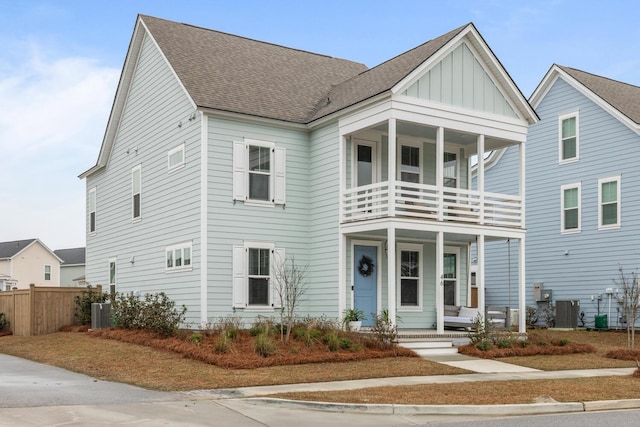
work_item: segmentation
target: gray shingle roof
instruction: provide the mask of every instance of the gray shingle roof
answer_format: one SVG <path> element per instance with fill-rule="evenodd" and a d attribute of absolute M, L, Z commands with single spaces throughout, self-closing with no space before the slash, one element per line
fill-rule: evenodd
<path fill-rule="evenodd" d="M 284 47 L 198 27 L 146 16 L 140 17 L 197 105 L 201 107 L 246 114 L 304 124 L 315 110 L 320 99 L 324 97 L 331 87 L 365 70 L 365 65 L 345 60 Z"/>
<path fill-rule="evenodd" d="M 0 242 L 0 259 L 5 259 L 10 258 L 14 256 L 37 239 L 28 239 L 26 240 L 13 241 L 5 242 Z"/>
<path fill-rule="evenodd" d="M 467 26 L 463 26 L 370 69 L 364 65 L 350 61 L 284 47 L 194 26 L 142 15 L 141 19 L 175 71 L 196 104 L 200 107 L 275 119 L 304 124 L 345 108 L 389 90 Z"/>
<path fill-rule="evenodd" d="M 599 76 L 572 68 L 558 65 L 559 68 L 568 74 L 620 112 L 637 124 L 640 124 L 640 87 Z"/>
<path fill-rule="evenodd" d="M 85 264 L 85 247 L 77 248 L 63 249 L 55 250 L 54 253 L 63 261 L 62 265 L 68 265 Z"/>

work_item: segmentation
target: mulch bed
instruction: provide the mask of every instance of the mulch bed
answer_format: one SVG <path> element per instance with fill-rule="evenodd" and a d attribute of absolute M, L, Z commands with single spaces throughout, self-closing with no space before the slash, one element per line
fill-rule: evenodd
<path fill-rule="evenodd" d="M 291 336 L 289 343 L 281 341 L 279 335 L 272 339 L 277 346 L 277 351 L 272 356 L 264 357 L 257 354 L 254 348 L 254 338 L 246 331 L 240 331 L 238 337 L 232 341 L 230 349 L 227 353 L 216 353 L 215 348 L 218 336 L 202 335 L 202 339 L 199 344 L 189 341 L 188 336 L 164 338 L 154 333 L 143 330 L 129 330 L 112 328 L 89 331 L 90 335 L 107 339 L 112 339 L 174 352 L 188 358 L 225 368 L 247 369 L 272 366 L 351 361 L 393 357 L 418 357 L 413 351 L 400 347 L 383 348 L 374 341 L 364 338 L 357 334 L 345 334 L 354 345 L 352 349 L 339 349 L 331 352 L 321 339 L 316 339 L 309 345 L 301 341 L 297 341 Z"/>
<path fill-rule="evenodd" d="M 585 353 L 593 353 L 597 351 L 593 345 L 589 344 L 572 342 L 564 345 L 559 345 L 551 344 L 545 345 L 531 344 L 525 347 L 501 348 L 494 348 L 484 351 L 478 349 L 475 345 L 471 344 L 459 347 L 459 353 L 474 357 L 490 359 L 506 357 L 532 356 L 541 355 L 559 355 Z"/>

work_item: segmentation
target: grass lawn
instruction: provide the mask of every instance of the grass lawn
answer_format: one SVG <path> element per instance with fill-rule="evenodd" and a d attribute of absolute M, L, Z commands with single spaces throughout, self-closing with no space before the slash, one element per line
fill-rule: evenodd
<path fill-rule="evenodd" d="M 0 352 L 83 373 L 98 379 L 127 383 L 151 389 L 171 391 L 220 388 L 402 376 L 459 374 L 467 371 L 413 357 L 393 357 L 352 361 L 316 363 L 262 367 L 250 369 L 222 368 L 192 359 L 187 355 L 143 345 L 102 338 L 79 332 L 59 332 L 54 334 L 32 337 L 0 336 Z M 611 399 L 640 398 L 640 379 L 629 376 L 586 379 L 541 380 L 382 387 L 344 392 L 283 394 L 277 396 L 296 399 L 364 403 L 435 404 L 479 404 L 532 403 L 538 396 L 547 395 L 558 401 L 582 401 Z M 626 348 L 626 334 L 618 332 L 546 331 L 556 337 L 574 342 L 589 343 L 596 347 L 596 353 L 547 356 L 510 357 L 498 359 L 505 362 L 546 370 L 583 369 L 609 367 L 636 367 L 635 361 L 620 361 L 604 357 L 608 350 Z"/>

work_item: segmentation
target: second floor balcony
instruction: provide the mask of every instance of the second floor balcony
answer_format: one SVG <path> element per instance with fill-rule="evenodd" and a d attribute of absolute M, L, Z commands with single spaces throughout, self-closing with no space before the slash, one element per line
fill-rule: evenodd
<path fill-rule="evenodd" d="M 504 227 L 523 227 L 522 200 L 520 196 L 502 194 L 455 188 L 447 188 L 430 185 L 396 181 L 390 186 L 389 180 L 344 190 L 342 196 L 341 222 L 362 221 L 389 217 L 433 221 L 444 221 L 460 223 Z"/>

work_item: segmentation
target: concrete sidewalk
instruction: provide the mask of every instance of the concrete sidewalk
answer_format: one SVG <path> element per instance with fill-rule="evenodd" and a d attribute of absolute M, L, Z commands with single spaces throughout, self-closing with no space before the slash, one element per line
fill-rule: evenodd
<path fill-rule="evenodd" d="M 291 392 L 312 392 L 353 390 L 372 387 L 497 381 L 584 378 L 591 377 L 625 376 L 633 373 L 636 368 L 619 368 L 552 371 L 542 371 L 496 361 L 457 355 L 430 356 L 426 358 L 435 362 L 466 369 L 475 373 L 467 374 L 399 377 L 266 386 L 246 387 L 230 389 L 200 390 L 184 392 L 185 396 L 192 399 L 219 399 L 219 404 L 232 406 L 235 399 L 240 398 L 247 404 L 273 406 L 281 408 L 321 410 L 335 412 L 348 412 L 378 414 L 415 414 L 454 415 L 464 413 L 474 413 L 480 415 L 509 415 L 540 414 L 640 408 L 640 399 L 591 402 L 576 402 L 562 403 L 551 400 L 539 403 L 500 405 L 421 405 L 359 404 L 294 401 L 267 397 L 272 394 Z"/>

